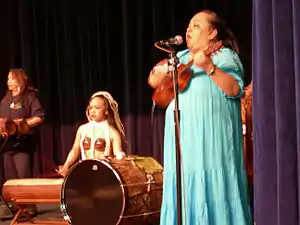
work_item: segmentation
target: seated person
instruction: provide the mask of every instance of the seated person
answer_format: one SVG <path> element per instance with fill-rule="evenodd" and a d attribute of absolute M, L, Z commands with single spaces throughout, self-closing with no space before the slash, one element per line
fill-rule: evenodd
<path fill-rule="evenodd" d="M 108 92 L 100 91 L 93 94 L 89 101 L 86 111 L 86 115 L 89 121 L 88 123 L 81 125 L 78 129 L 73 146 L 63 166 L 59 168 L 58 173 L 64 176 L 67 172 L 69 167 L 77 160 L 80 155 L 82 160 L 91 159 L 103 159 L 108 156 L 114 156 L 120 160 L 126 156 L 122 148 L 122 141 L 125 141 L 125 131 L 119 116 L 118 109 L 118 104 Z"/>

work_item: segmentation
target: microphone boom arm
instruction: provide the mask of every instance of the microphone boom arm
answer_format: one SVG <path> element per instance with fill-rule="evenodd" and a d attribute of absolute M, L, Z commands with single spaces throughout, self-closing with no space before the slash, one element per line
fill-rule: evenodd
<path fill-rule="evenodd" d="M 155 42 L 154 45 L 155 47 L 170 54 L 171 54 L 175 51 L 174 50 L 170 45 L 168 47 L 170 48 L 168 49 L 161 46 L 159 45 L 161 45 L 160 41 L 157 42 Z"/>

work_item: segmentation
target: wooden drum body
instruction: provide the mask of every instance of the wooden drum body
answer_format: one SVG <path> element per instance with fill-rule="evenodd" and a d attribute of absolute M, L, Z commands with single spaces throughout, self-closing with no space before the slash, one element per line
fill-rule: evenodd
<path fill-rule="evenodd" d="M 163 167 L 156 161 L 150 157 L 127 157 L 120 161 L 114 159 L 110 161 L 96 160 L 85 160 L 78 163 L 71 167 L 65 178 L 62 188 L 61 199 L 61 208 L 64 214 L 66 220 L 74 225 L 96 225 L 100 224 L 104 225 L 121 224 L 146 224 L 159 220 L 162 197 Z"/>
<path fill-rule="evenodd" d="M 18 210 L 10 224 L 11 225 L 18 224 L 23 214 L 27 217 L 25 219 L 31 221 L 28 223 L 21 223 L 24 224 L 55 224 L 64 225 L 67 223 L 63 220 L 32 220 L 31 215 L 27 212 L 27 207 L 32 204 L 60 204 L 60 192 L 63 182 L 63 178 L 49 179 L 31 178 L 26 179 L 13 179 L 9 180 L 4 183 L 2 191 L 4 199 L 7 201 L 13 202 L 18 208 Z"/>
<path fill-rule="evenodd" d="M 4 198 L 8 201 L 14 202 L 18 204 L 31 204 L 46 203 L 60 204 L 60 192 L 63 181 L 63 178 L 49 179 L 33 179 L 27 178 L 29 179 L 14 179 L 6 181 L 3 186 L 2 192 Z"/>

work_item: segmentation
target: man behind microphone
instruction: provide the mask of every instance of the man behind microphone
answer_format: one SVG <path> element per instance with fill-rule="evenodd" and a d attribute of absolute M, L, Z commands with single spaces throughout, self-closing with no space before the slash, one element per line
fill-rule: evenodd
<path fill-rule="evenodd" d="M 239 58 L 237 42 L 233 34 L 218 17 L 215 13 L 205 9 L 192 18 L 186 31 L 186 40 L 188 49 L 182 51 L 177 54 L 180 64 L 186 64 L 193 61 L 190 71 L 192 76 L 185 90 L 179 93 L 180 131 L 182 174 L 182 201 L 183 224 L 228 225 L 248 225 L 252 224 L 247 191 L 247 181 L 243 161 L 243 154 L 242 129 L 240 107 L 240 98 L 243 93 L 243 67 Z M 163 196 L 160 224 L 177 225 L 176 170 L 174 116 L 174 99 L 166 108 L 164 143 L 164 173 Z M 154 88 L 161 89 L 168 74 L 155 69 L 150 72 L 148 83 Z"/>

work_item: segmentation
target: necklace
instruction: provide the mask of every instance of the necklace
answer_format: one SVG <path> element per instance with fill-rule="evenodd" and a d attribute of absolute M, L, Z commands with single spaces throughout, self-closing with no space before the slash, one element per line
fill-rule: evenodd
<path fill-rule="evenodd" d="M 10 104 L 10 108 L 13 109 L 18 109 L 22 108 L 22 104 L 17 98 L 17 102 L 16 99 L 16 98 L 14 95 L 12 98 L 12 103 Z"/>

